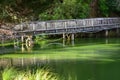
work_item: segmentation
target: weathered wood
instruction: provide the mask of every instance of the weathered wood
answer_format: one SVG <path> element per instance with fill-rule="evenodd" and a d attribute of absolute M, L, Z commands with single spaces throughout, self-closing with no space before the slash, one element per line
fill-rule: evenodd
<path fill-rule="evenodd" d="M 63 33 L 63 40 L 65 40 L 65 33 Z"/>
<path fill-rule="evenodd" d="M 105 35 L 107 38 L 109 33 L 108 30 L 105 30 Z"/>
<path fill-rule="evenodd" d="M 74 40 L 74 34 L 72 32 L 71 36 L 71 40 Z"/>
<path fill-rule="evenodd" d="M 24 36 L 22 34 L 21 38 L 21 42 L 24 43 Z"/>
<path fill-rule="evenodd" d="M 37 34 L 45 33 L 46 34 L 56 34 L 71 33 L 87 32 L 95 32 L 108 29 L 116 28 L 120 28 L 120 19 L 119 17 L 117 18 L 99 18 L 83 19 L 79 19 L 63 20 L 59 20 L 43 21 L 39 21 L 26 23 L 18 24 L 20 25 L 19 27 L 22 27 L 20 28 L 21 30 L 22 31 L 18 30 L 19 31 L 16 30 L 17 33 L 31 33 L 35 32 Z M 15 30 L 17 26 L 18 28 L 18 26 L 17 24 L 15 27 Z M 27 24 L 27 28 L 24 28 L 24 26 L 26 26 Z"/>

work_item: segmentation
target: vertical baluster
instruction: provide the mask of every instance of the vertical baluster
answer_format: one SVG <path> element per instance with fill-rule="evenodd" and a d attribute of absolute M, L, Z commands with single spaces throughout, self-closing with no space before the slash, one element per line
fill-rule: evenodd
<path fill-rule="evenodd" d="M 35 25 L 36 24 L 32 23 L 33 24 L 32 29 L 33 30 L 35 30 Z"/>
<path fill-rule="evenodd" d="M 110 23 L 110 19 L 108 19 L 108 26 Z"/>
<path fill-rule="evenodd" d="M 83 20 L 83 26 L 86 27 L 86 20 Z"/>
<path fill-rule="evenodd" d="M 90 25 L 93 26 L 93 19 L 90 20 Z"/>

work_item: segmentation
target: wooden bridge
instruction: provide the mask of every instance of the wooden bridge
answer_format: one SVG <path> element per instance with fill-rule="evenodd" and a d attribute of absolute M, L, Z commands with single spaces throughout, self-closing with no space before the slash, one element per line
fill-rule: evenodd
<path fill-rule="evenodd" d="M 118 29 L 120 28 L 120 18 L 118 17 L 115 18 L 98 18 L 82 19 L 76 19 L 62 20 L 58 20 L 42 21 L 37 21 L 29 22 L 25 22 L 21 24 L 16 25 L 14 28 L 15 33 L 18 34 L 23 34 L 21 35 L 26 34 L 32 35 L 41 34 L 49 35 L 53 34 L 51 35 L 56 34 L 63 34 L 63 38 L 67 37 L 66 36 L 66 35 L 70 34 L 69 38 L 67 35 L 68 39 L 72 38 L 70 39 L 74 40 L 74 34 L 77 33 L 83 32 L 86 33 L 86 32 L 89 33 L 94 32 L 92 33 L 98 32 L 104 30 L 106 31 L 105 35 L 107 36 L 108 34 L 108 30 L 111 29 L 115 28 Z"/>
<path fill-rule="evenodd" d="M 74 39 L 74 34 L 77 33 L 83 32 L 84 33 L 91 33 L 91 32 L 93 33 L 98 32 L 103 30 L 107 31 L 105 33 L 106 37 L 108 34 L 108 30 L 111 29 L 116 29 L 118 33 L 119 32 L 120 24 L 120 18 L 118 17 L 114 17 L 116 18 L 98 18 L 82 19 L 76 19 L 60 20 L 56 20 L 44 21 L 40 21 L 26 22 L 16 25 L 15 26 L 13 30 L 14 36 L 15 36 L 19 35 L 21 38 L 22 42 L 24 42 L 24 39 L 25 35 L 30 35 L 26 38 L 28 38 L 27 41 L 30 41 L 32 37 L 33 36 L 39 34 L 51 35 L 52 33 L 52 35 L 59 34 L 63 34 L 63 39 L 67 38 L 66 37 L 66 35 L 69 40 L 71 38 L 73 41 Z M 69 33 L 69 37 L 68 35 Z"/>
<path fill-rule="evenodd" d="M 63 20 L 58 20 L 44 21 L 28 22 L 17 25 L 16 25 L 14 29 L 16 33 L 25 33 L 40 34 L 48 34 L 48 35 L 52 34 L 56 34 L 71 33 L 87 32 L 97 32 L 102 30 L 106 30 L 116 28 L 120 28 L 120 18 L 93 18 L 89 19 L 79 19 Z"/>

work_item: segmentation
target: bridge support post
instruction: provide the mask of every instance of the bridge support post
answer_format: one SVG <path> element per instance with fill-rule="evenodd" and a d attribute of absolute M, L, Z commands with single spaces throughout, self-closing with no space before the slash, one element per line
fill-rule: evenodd
<path fill-rule="evenodd" d="M 27 35 L 26 43 L 27 48 L 28 47 L 32 46 L 32 36 L 30 35 L 28 37 Z"/>
<path fill-rule="evenodd" d="M 63 48 L 65 45 L 65 39 L 63 39 Z"/>
<path fill-rule="evenodd" d="M 24 52 L 25 50 L 24 44 L 22 43 L 21 47 L 21 51 Z"/>
<path fill-rule="evenodd" d="M 75 37 L 74 33 L 70 34 L 67 34 L 63 33 L 63 46 L 65 46 L 66 39 L 67 41 L 71 41 L 72 46 L 74 46 L 74 43 Z"/>
<path fill-rule="evenodd" d="M 24 36 L 22 34 L 21 38 L 21 42 L 24 43 Z"/>
<path fill-rule="evenodd" d="M 107 38 L 109 33 L 108 30 L 105 30 L 105 35 Z"/>
<path fill-rule="evenodd" d="M 63 46 L 65 46 L 65 40 L 66 36 L 64 32 L 63 34 Z"/>
<path fill-rule="evenodd" d="M 19 41 L 16 37 L 14 40 L 14 48 L 18 48 L 19 46 Z"/>
<path fill-rule="evenodd" d="M 32 37 L 34 36 L 30 35 L 22 35 L 21 38 L 22 49 L 21 47 L 23 53 L 25 49 L 24 46 L 26 46 L 26 47 L 30 52 L 31 47 L 32 49 L 33 44 Z"/>
<path fill-rule="evenodd" d="M 72 46 L 76 45 L 75 44 L 74 40 L 71 41 Z"/>
<path fill-rule="evenodd" d="M 63 33 L 63 40 L 65 40 L 65 33 Z"/>
<path fill-rule="evenodd" d="M 74 34 L 72 32 L 71 37 L 72 42 L 74 39 Z"/>

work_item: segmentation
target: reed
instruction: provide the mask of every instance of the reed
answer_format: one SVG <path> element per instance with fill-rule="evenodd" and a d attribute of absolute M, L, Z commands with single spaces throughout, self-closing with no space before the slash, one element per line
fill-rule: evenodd
<path fill-rule="evenodd" d="M 2 79 L 5 80 L 60 80 L 60 77 L 58 76 L 59 75 L 53 72 L 48 68 L 41 68 L 34 71 L 34 72 L 30 70 L 20 71 L 14 68 L 5 68 L 7 69 L 3 70 L 2 75 Z"/>

